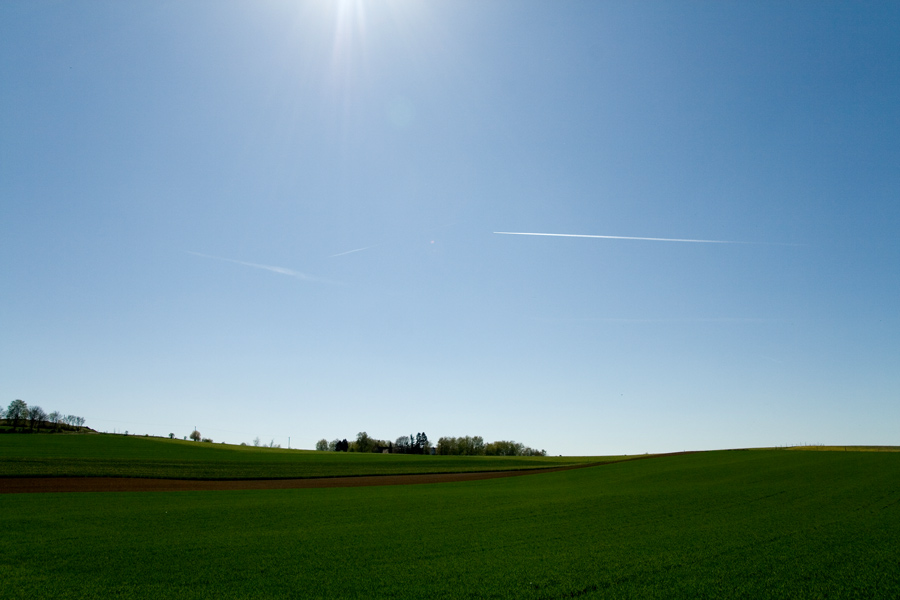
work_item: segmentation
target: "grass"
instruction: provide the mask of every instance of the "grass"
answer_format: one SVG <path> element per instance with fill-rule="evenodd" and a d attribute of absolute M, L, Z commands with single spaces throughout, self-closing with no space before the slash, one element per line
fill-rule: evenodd
<path fill-rule="evenodd" d="M 0 477 L 23 476 L 89 476 L 200 479 L 270 479 L 417 473 L 488 471 L 526 469 L 581 464 L 588 462 L 620 460 L 625 457 L 468 457 L 364 454 L 306 451 L 192 442 L 161 438 L 100 434 L 87 435 L 0 435 Z"/>
<path fill-rule="evenodd" d="M 866 452 L 900 452 L 900 447 L 896 446 L 832 446 L 817 445 L 813 446 L 795 446 L 786 449 L 800 451 L 843 451 Z"/>
<path fill-rule="evenodd" d="M 900 453 L 762 451 L 696 453 L 518 478 L 465 483 L 367 488 L 223 492 L 37 494 L 0 496 L 0 596 L 7 598 L 150 598 L 526 598 L 897 598 L 900 592 Z"/>

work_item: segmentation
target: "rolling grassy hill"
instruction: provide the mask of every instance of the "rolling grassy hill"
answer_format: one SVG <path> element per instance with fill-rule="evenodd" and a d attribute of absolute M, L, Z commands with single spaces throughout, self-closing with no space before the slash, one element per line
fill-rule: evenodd
<path fill-rule="evenodd" d="M 0 596 L 7 598 L 159 597 L 176 598 L 681 598 L 897 598 L 900 594 L 900 453 L 758 450 L 685 454 L 512 479 L 429 485 L 309 490 L 218 492 L 35 494 L 0 496 Z"/>
<path fill-rule="evenodd" d="M 0 435 L 0 477 L 21 476 L 97 476 L 196 479 L 247 479 L 323 477 L 390 474 L 513 470 L 582 464 L 588 462 L 619 460 L 624 457 L 469 457 L 365 454 L 308 451 L 192 442 L 159 438 L 101 434 L 83 435 L 11 435 Z"/>

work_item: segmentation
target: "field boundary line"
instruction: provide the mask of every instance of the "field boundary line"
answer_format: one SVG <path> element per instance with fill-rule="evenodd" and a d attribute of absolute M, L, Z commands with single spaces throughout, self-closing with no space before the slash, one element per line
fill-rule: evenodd
<path fill-rule="evenodd" d="M 499 471 L 462 472 L 390 475 L 371 475 L 276 479 L 242 479 L 220 480 L 131 478 L 125 477 L 9 477 L 0 478 L 0 493 L 57 493 L 80 492 L 223 491 L 289 489 L 316 489 L 340 487 L 358 487 L 463 482 L 532 475 L 600 466 L 670 455 L 670 454 L 636 456 L 612 461 L 601 461 L 565 466 Z"/>

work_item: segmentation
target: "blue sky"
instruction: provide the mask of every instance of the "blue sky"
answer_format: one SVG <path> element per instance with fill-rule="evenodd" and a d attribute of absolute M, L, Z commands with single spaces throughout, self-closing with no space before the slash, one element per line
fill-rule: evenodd
<path fill-rule="evenodd" d="M 0 11 L 0 405 L 16 399 L 85 417 L 94 429 L 183 436 L 195 427 L 215 441 L 250 442 L 254 437 L 310 449 L 319 438 L 354 437 L 359 430 L 384 440 L 415 432 L 511 439 L 558 454 L 611 454 L 793 444 L 900 444 L 900 11 L 896 3 L 433 1 L 253 2 L 4 2 Z M 499 235 L 497 231 L 749 242 L 737 244 Z"/>

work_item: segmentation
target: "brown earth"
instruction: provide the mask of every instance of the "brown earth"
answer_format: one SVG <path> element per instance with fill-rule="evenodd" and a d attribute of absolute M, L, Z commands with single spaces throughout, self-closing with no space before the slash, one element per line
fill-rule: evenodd
<path fill-rule="evenodd" d="M 424 484 L 474 481 L 555 472 L 643 459 L 693 453 L 691 451 L 641 455 L 615 461 L 607 461 L 559 467 L 509 471 L 366 476 L 293 479 L 229 480 L 192 480 L 102 477 L 10 477 L 0 478 L 0 494 L 9 493 L 109 492 L 148 492 L 307 489 L 321 488 Z"/>
<path fill-rule="evenodd" d="M 529 470 L 485 472 L 396 475 L 293 479 L 243 480 L 194 480 L 94 477 L 84 477 L 0 478 L 0 493 L 111 492 L 196 491 L 246 490 L 297 489 L 419 484 L 474 481 L 506 477 L 530 475 L 588 467 L 595 464 Z"/>

